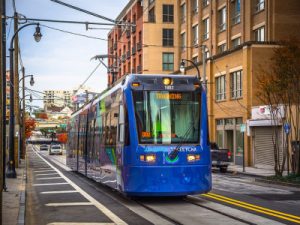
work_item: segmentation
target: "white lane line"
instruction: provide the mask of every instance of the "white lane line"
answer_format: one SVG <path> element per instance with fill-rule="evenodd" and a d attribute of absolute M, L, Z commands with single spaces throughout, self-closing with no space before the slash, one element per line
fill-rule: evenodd
<path fill-rule="evenodd" d="M 77 223 L 73 223 L 67 222 L 68 223 L 63 222 L 52 222 L 54 223 L 49 223 L 46 225 L 114 225 L 114 223 L 101 223 L 85 222 L 78 223 L 76 222 Z"/>
<path fill-rule="evenodd" d="M 71 202 L 67 203 L 65 202 L 63 203 L 49 203 L 44 205 L 47 206 L 54 207 L 69 206 L 86 206 L 90 205 L 94 206 L 94 204 L 90 202 Z"/>
<path fill-rule="evenodd" d="M 50 191 L 40 192 L 40 194 L 58 194 L 73 193 L 78 193 L 78 191 L 74 190 L 70 190 L 68 191 Z"/>
<path fill-rule="evenodd" d="M 37 184 L 33 184 L 33 186 L 45 186 L 58 185 L 65 185 L 70 183 L 65 182 L 63 183 L 51 183 Z"/>
<path fill-rule="evenodd" d="M 35 151 L 34 151 L 37 156 L 38 156 L 44 161 L 51 167 L 62 177 L 76 190 L 81 194 L 88 200 L 92 203 L 93 203 L 95 207 L 96 207 L 108 217 L 116 224 L 124 225 L 128 223 L 125 222 L 111 211 L 102 204 L 95 199 L 87 193 L 77 185 L 68 178 L 60 171 L 55 167 L 47 161 Z"/>
<path fill-rule="evenodd" d="M 34 176 L 47 176 L 54 175 L 58 175 L 56 172 L 54 173 L 41 174 L 37 174 Z"/>
<path fill-rule="evenodd" d="M 46 170 L 37 170 L 33 172 L 37 173 L 50 172 L 50 171 L 54 172 L 53 171 L 52 169 L 48 169 Z"/>
<path fill-rule="evenodd" d="M 58 179 L 64 179 L 61 177 L 47 177 L 45 178 L 36 178 L 36 180 L 45 180 Z"/>

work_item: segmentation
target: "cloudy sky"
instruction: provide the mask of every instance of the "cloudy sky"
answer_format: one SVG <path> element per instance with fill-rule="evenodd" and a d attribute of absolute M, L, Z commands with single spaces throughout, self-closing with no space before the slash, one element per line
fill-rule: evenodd
<path fill-rule="evenodd" d="M 62 30 L 86 35 L 106 39 L 108 30 L 104 30 L 96 29 L 87 31 L 85 25 L 78 25 L 41 22 L 42 40 L 38 43 L 34 42 L 33 35 L 35 31 L 35 26 L 30 26 L 21 31 L 19 35 L 23 65 L 26 69 L 26 74 L 33 74 L 35 79 L 35 84 L 33 89 L 40 91 L 52 89 L 57 90 L 71 90 L 78 87 L 98 65 L 98 61 L 90 60 L 93 56 L 101 54 L 107 54 L 107 42 L 102 40 L 92 39 L 86 38 L 55 30 L 42 26 L 44 25 Z M 15 0 L 17 12 L 28 18 L 33 18 L 63 20 L 70 20 L 106 23 L 109 22 L 86 14 L 48 0 Z M 115 19 L 125 5 L 127 4 L 128 0 L 60 0 L 73 5 L 113 19 Z M 86 85 L 95 91 L 99 92 L 105 89 L 107 84 L 106 68 L 102 64 L 88 81 Z M 7 24 L 8 44 L 13 33 L 13 24 L 11 20 L 7 20 Z M 13 0 L 7 0 L 7 16 L 13 16 Z M 42 105 L 41 101 L 35 101 L 32 105 Z M 104 28 L 103 26 L 91 25 L 92 28 Z M 29 86 L 27 79 L 27 86 Z"/>

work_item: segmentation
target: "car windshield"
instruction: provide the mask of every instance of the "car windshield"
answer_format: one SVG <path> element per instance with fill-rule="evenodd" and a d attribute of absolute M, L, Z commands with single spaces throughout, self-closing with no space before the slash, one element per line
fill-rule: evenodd
<path fill-rule="evenodd" d="M 60 149 L 60 146 L 52 146 L 52 149 Z"/>
<path fill-rule="evenodd" d="M 157 91 L 135 91 L 133 94 L 135 105 L 135 115 L 139 138 L 140 143 L 155 144 L 167 144 L 190 143 L 199 143 L 200 111 L 200 93 L 190 92 L 179 92 Z"/>

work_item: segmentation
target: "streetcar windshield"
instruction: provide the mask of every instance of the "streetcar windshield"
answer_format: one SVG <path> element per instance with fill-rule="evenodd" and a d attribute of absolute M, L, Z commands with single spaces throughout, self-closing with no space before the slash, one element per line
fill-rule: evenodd
<path fill-rule="evenodd" d="M 135 108 L 135 115 L 139 139 L 140 143 L 149 144 L 177 144 L 192 143 L 196 144 L 199 143 L 200 113 L 200 94 L 193 92 L 179 92 L 157 91 L 134 91 L 133 93 Z"/>

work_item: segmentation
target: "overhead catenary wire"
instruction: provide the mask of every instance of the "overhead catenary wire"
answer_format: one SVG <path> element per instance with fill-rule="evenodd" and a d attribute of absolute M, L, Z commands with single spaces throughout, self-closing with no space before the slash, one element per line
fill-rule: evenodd
<path fill-rule="evenodd" d="M 106 20 L 116 24 L 121 25 L 123 24 L 123 21 L 117 21 L 107 17 L 100 15 L 84 9 L 80 8 L 64 2 L 57 0 L 49 0 L 51 1 L 65 6 L 76 10 L 93 16 L 100 18 L 104 20 Z M 128 25 L 130 24 L 125 24 Z"/>
<path fill-rule="evenodd" d="M 78 94 L 77 93 L 83 86 L 90 78 L 95 72 L 99 67 L 101 64 L 101 62 L 99 62 L 95 68 L 93 70 L 83 82 L 84 83 L 80 84 L 79 88 L 74 92 L 74 95 Z"/>
<path fill-rule="evenodd" d="M 51 27 L 46 25 L 40 24 L 41 27 L 46 27 L 46 28 L 58 31 L 65 33 L 66 33 L 74 35 L 83 37 L 87 38 L 100 40 L 105 41 L 107 41 L 107 39 L 96 37 L 83 34 L 81 34 L 65 30 L 57 28 Z"/>
<path fill-rule="evenodd" d="M 33 18 L 27 18 L 26 16 L 22 15 L 21 16 L 23 17 L 19 17 L 18 20 L 21 21 L 25 21 L 25 23 L 29 21 L 41 22 L 56 23 L 61 23 L 76 24 L 87 25 L 85 24 L 92 25 L 111 26 L 115 26 L 115 24 L 111 23 L 106 23 L 92 22 L 86 21 L 68 20 L 63 20 L 51 19 Z M 12 19 L 15 17 L 11 16 L 7 16 L 6 19 Z"/>

